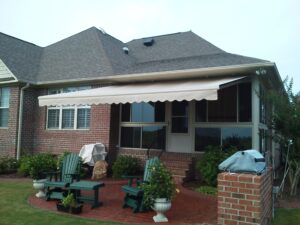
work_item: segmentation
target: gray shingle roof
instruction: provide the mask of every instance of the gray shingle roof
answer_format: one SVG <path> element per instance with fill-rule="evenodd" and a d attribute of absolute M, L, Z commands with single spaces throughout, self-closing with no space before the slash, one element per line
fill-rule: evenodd
<path fill-rule="evenodd" d="M 143 46 L 143 39 L 138 39 L 125 43 L 93 27 L 53 44 L 43 48 L 7 35 L 0 33 L 0 57 L 19 80 L 37 83 L 65 80 L 86 79 L 93 79 L 101 77 L 126 74 L 168 71 L 185 69 L 202 68 L 268 62 L 263 60 L 231 54 L 227 53 L 198 36 L 191 31 L 153 37 L 154 41 L 153 45 L 149 47 Z M 125 54 L 122 48 L 129 47 L 129 55 Z"/>
<path fill-rule="evenodd" d="M 5 64 L 17 78 L 26 81 L 32 81 L 36 80 L 36 77 L 38 70 L 40 62 L 40 58 L 42 53 L 43 48 L 28 42 L 26 42 L 8 35 L 0 33 L 0 57 Z"/>

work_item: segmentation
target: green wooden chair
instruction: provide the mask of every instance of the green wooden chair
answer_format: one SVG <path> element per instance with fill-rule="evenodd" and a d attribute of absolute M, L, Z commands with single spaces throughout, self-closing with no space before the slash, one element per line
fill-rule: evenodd
<path fill-rule="evenodd" d="M 74 180 L 79 181 L 80 177 L 81 159 L 77 154 L 75 154 L 71 153 L 71 154 L 65 156 L 60 167 L 60 171 L 48 173 L 49 177 L 47 181 L 45 182 L 46 196 L 46 200 L 54 199 L 58 199 L 62 200 L 67 191 L 66 189 Z"/>
<path fill-rule="evenodd" d="M 146 160 L 145 168 L 144 173 L 143 179 L 140 178 L 142 177 L 132 176 L 124 176 L 124 178 L 128 178 L 128 184 L 123 186 L 122 187 L 122 191 L 125 192 L 124 202 L 123 204 L 123 208 L 129 207 L 132 208 L 134 213 L 146 211 L 147 209 L 143 207 L 143 191 L 140 187 L 141 183 L 143 182 L 147 182 L 149 179 L 151 175 L 151 166 L 155 164 L 159 159 L 156 157 Z"/>

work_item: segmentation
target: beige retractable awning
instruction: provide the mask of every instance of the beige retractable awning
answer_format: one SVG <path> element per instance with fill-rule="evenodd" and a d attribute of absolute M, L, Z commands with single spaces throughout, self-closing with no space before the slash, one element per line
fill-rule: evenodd
<path fill-rule="evenodd" d="M 176 101 L 188 100 L 186 101 L 207 99 L 208 100 L 217 100 L 217 92 L 220 88 L 221 85 L 243 78 L 241 77 L 236 77 L 234 78 L 225 78 L 215 79 L 199 80 L 181 81 L 183 80 L 154 83 L 142 83 L 123 85 L 116 85 L 68 93 L 59 94 L 43 96 L 39 97 L 39 106 L 72 105 L 82 105 L 124 103 L 142 102 L 171 101 Z"/>

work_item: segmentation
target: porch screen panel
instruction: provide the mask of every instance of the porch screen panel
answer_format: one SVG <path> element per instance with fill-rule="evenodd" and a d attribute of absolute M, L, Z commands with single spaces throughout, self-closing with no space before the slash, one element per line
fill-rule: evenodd
<path fill-rule="evenodd" d="M 252 121 L 252 105 L 251 98 L 252 100 L 251 93 L 251 83 L 242 83 L 238 85 L 239 103 L 239 121 L 242 122 L 248 122 Z"/>
<path fill-rule="evenodd" d="M 208 101 L 208 121 L 211 122 L 235 122 L 237 119 L 237 86 L 233 86 L 228 88 L 220 89 L 218 92 L 218 100 L 216 101 Z"/>
<path fill-rule="evenodd" d="M 139 127 L 122 127 L 121 130 L 121 145 L 122 147 L 139 148 L 141 147 L 141 128 Z"/>
<path fill-rule="evenodd" d="M 240 128 L 232 127 L 228 127 L 226 128 L 222 128 L 222 144 L 223 148 L 227 148 L 233 146 L 237 148 L 238 150 L 242 150 L 251 149 L 252 143 L 252 129 L 250 128 Z"/>
<path fill-rule="evenodd" d="M 165 127 L 161 126 L 147 126 L 142 128 L 142 148 L 144 148 L 149 149 L 147 148 L 154 149 L 165 149 L 166 130 Z"/>
<path fill-rule="evenodd" d="M 195 131 L 195 151 L 204 151 L 205 147 L 210 146 L 208 145 L 215 146 L 220 146 L 221 144 L 221 132 L 220 128 L 196 128 Z"/>

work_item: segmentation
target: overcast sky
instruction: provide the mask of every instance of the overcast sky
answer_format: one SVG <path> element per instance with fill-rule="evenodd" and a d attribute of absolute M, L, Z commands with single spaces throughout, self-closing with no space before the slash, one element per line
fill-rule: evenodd
<path fill-rule="evenodd" d="M 180 0 L 122 0 L 40 0 L 0 0 L 0 32 L 5 33 L 41 46 L 46 46 L 93 26 L 104 29 L 108 33 L 124 42 L 137 38 L 191 30 L 195 33 L 224 50 L 228 52 L 269 60 L 276 63 L 282 78 L 288 76 L 294 78 L 294 88 L 296 92 L 300 91 L 300 0 L 294 0 Z"/>

